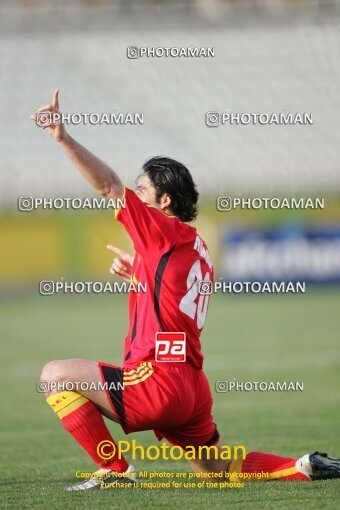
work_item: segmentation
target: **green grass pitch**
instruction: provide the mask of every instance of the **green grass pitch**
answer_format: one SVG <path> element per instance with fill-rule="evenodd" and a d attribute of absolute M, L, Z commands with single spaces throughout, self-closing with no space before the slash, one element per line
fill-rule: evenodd
<path fill-rule="evenodd" d="M 120 363 L 127 324 L 126 296 L 57 296 L 14 298 L 1 305 L 2 340 L 1 345 L 1 495 L 0 504 L 1 508 L 103 509 L 122 508 L 126 509 L 225 508 L 311 509 L 336 508 L 340 495 L 340 481 L 325 481 L 312 483 L 284 482 L 267 482 L 247 484 L 243 490 L 133 490 L 66 493 L 63 487 L 75 481 L 75 471 L 93 471 L 92 462 L 61 426 L 58 419 L 34 388 L 43 364 L 52 359 L 79 357 Z M 338 291 L 325 289 L 295 296 L 216 296 L 211 299 L 206 327 L 202 339 L 206 369 L 214 396 L 214 416 L 225 444 L 244 444 L 248 452 L 254 450 L 297 456 L 317 449 L 340 456 L 339 428 L 340 419 L 339 392 L 339 323 L 340 295 Z M 214 393 L 214 381 L 220 379 L 246 381 L 304 381 L 304 392 L 244 392 Z M 139 461 L 135 468 L 157 471 L 190 471 L 185 462 Z M 144 445 L 155 444 L 156 439 L 150 431 L 129 436 Z M 117 424 L 108 423 L 115 439 L 123 439 L 124 435 Z"/>

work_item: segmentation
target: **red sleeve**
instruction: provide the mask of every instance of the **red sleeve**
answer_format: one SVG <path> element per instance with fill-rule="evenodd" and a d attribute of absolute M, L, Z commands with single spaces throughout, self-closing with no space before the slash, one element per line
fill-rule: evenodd
<path fill-rule="evenodd" d="M 124 193 L 125 207 L 121 207 L 116 213 L 116 219 L 123 224 L 133 243 L 136 251 L 142 255 L 147 253 L 150 257 L 153 252 L 165 252 L 175 245 L 180 227 L 180 222 L 176 217 L 167 215 L 156 208 L 145 204 L 139 198 L 133 191 L 125 187 Z"/>

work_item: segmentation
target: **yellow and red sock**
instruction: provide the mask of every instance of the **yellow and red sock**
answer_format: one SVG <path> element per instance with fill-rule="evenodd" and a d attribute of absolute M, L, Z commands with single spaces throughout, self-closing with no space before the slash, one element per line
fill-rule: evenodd
<path fill-rule="evenodd" d="M 125 472 L 128 468 L 128 464 L 123 456 L 119 459 L 117 453 L 109 460 L 102 459 L 98 454 L 97 449 L 99 444 L 103 441 L 109 441 L 115 444 L 111 435 L 105 424 L 103 417 L 95 405 L 85 397 L 75 392 L 69 391 L 64 391 L 47 398 L 47 402 L 60 418 L 63 426 L 84 449 L 99 467 L 118 472 Z"/>
<path fill-rule="evenodd" d="M 271 481 L 276 480 L 310 480 L 310 478 L 297 470 L 296 465 L 297 459 L 285 457 L 259 452 L 249 452 L 244 460 L 238 459 L 232 461 L 229 467 L 229 473 L 233 473 L 230 479 L 241 481 L 245 480 L 237 477 L 237 473 L 241 473 L 262 474 L 258 479 L 255 475 L 251 480 L 253 481 L 260 480 L 267 480 Z M 269 475 L 263 475 L 265 473 Z"/>

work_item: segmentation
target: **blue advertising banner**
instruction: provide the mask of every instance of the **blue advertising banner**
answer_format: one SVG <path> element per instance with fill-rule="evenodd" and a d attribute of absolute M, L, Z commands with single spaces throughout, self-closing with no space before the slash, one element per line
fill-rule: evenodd
<path fill-rule="evenodd" d="M 229 281 L 302 281 L 321 284 L 332 283 L 340 283 L 340 225 L 314 228 L 306 226 L 286 224 L 274 229 L 268 230 L 259 228 L 244 230 L 240 228 L 234 228 L 224 231 L 222 239 L 221 266 L 221 277 Z"/>

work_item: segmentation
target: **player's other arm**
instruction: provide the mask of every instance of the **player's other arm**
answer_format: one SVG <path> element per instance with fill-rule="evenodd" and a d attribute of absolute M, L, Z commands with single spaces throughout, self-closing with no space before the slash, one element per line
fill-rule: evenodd
<path fill-rule="evenodd" d="M 83 176 L 100 194 L 109 198 L 118 199 L 123 197 L 124 187 L 119 177 L 112 169 L 75 140 L 67 133 L 63 123 L 57 123 L 42 127 L 57 141 L 65 153 L 78 169 Z M 36 114 L 31 115 L 31 118 L 39 123 L 39 113 L 44 112 L 50 112 L 56 114 L 60 114 L 59 107 L 59 99 L 58 97 L 59 91 L 55 90 L 53 96 L 53 104 L 45 105 L 38 109 Z"/>

